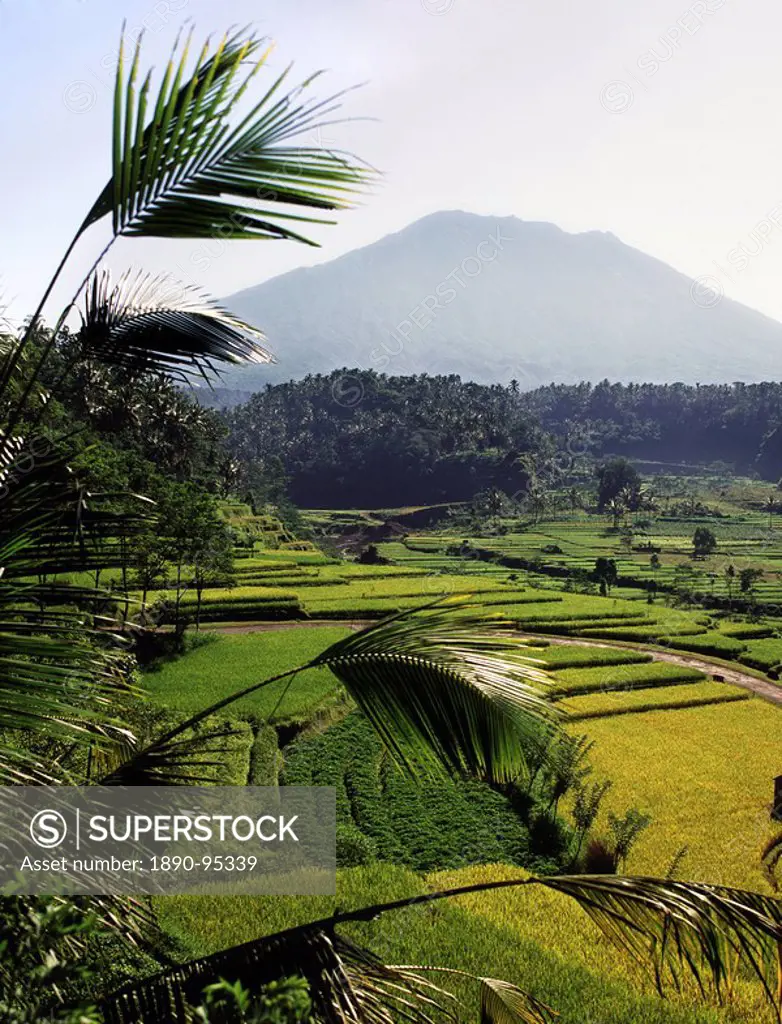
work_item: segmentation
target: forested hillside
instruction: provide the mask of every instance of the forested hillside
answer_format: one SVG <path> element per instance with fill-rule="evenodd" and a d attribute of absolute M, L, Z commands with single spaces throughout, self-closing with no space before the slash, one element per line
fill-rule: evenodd
<path fill-rule="evenodd" d="M 599 455 L 614 452 L 642 459 L 671 463 L 705 464 L 721 462 L 738 471 L 751 472 L 755 470 L 764 478 L 776 481 L 782 474 L 782 385 L 778 382 L 717 384 L 689 386 L 684 384 L 620 384 L 604 380 L 597 384 L 551 385 L 526 393 L 520 403 L 546 429 L 563 436 L 577 423 L 588 436 L 593 451 Z"/>
<path fill-rule="evenodd" d="M 379 506 L 465 500 L 491 486 L 511 494 L 526 485 L 531 467 L 551 458 L 560 448 L 596 459 L 614 454 L 674 467 L 722 464 L 726 468 L 776 481 L 782 474 L 782 384 L 666 385 L 609 383 L 547 386 L 523 394 L 514 381 L 508 387 L 463 382 L 457 375 L 394 377 L 353 368 L 266 388 L 244 405 L 224 413 L 230 430 L 229 444 L 247 487 L 271 486 L 284 477 L 292 502 L 306 507 Z"/>
<path fill-rule="evenodd" d="M 524 454 L 542 450 L 549 442 L 515 394 L 502 387 L 463 382 L 457 377 L 389 377 L 368 371 L 352 370 L 309 376 L 301 381 L 271 387 L 253 397 L 250 402 L 226 414 L 230 428 L 230 447 L 254 486 L 260 477 L 273 480 L 283 471 L 288 480 L 290 498 L 296 505 L 326 507 L 425 504 L 446 500 L 465 500 L 486 487 L 496 487 L 511 493 L 526 484 Z"/>

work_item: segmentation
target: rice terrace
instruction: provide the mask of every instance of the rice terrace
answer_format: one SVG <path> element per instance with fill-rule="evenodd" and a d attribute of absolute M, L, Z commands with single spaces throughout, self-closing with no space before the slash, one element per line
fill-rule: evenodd
<path fill-rule="evenodd" d="M 756 115 L 782 96 L 778 60 L 741 63 L 776 37 L 782 14 L 764 0 L 765 20 L 713 0 L 674 14 L 659 0 L 637 9 L 525 7 L 473 0 L 399 0 L 393 5 L 270 1 L 260 30 L 248 0 L 123 5 L 53 4 L 46 15 L 0 0 L 0 60 L 14 154 L 0 169 L 5 251 L 0 290 L 0 1024 L 782 1024 L 782 312 L 775 207 L 733 239 L 782 161 L 782 143 Z M 631 76 L 627 53 L 675 19 L 638 58 Z M 763 159 L 731 162 L 762 137 Z M 279 52 L 264 28 L 280 21 Z M 336 70 L 313 75 L 310 58 Z"/>

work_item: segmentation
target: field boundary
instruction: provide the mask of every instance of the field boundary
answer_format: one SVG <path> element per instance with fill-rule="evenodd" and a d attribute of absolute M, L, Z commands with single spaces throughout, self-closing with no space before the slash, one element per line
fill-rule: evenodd
<path fill-rule="evenodd" d="M 528 641 L 544 640 L 553 645 L 605 648 L 616 648 L 649 654 L 653 660 L 699 669 L 711 677 L 719 675 L 725 683 L 735 685 L 750 691 L 768 702 L 782 706 L 782 688 L 765 680 L 750 670 L 739 670 L 731 663 L 719 659 L 661 648 L 654 645 L 549 634 L 519 631 L 519 637 Z M 221 634 L 233 634 L 274 631 L 307 627 L 335 627 L 335 619 L 313 619 L 309 620 L 269 621 L 251 623 L 224 624 L 206 627 L 205 631 Z M 340 625 L 357 630 L 371 624 L 375 620 L 347 619 L 340 621 Z"/>
<path fill-rule="evenodd" d="M 724 682 L 744 688 L 771 703 L 782 705 L 782 688 L 760 678 L 752 673 L 738 670 L 730 663 L 717 659 L 710 659 L 704 656 L 690 655 L 680 651 L 675 652 L 650 645 L 605 640 L 599 641 L 591 639 L 550 634 L 520 632 L 519 636 L 527 640 L 546 640 L 549 644 L 604 648 L 620 648 L 648 654 L 655 660 L 699 669 L 711 677 L 718 674 Z"/>

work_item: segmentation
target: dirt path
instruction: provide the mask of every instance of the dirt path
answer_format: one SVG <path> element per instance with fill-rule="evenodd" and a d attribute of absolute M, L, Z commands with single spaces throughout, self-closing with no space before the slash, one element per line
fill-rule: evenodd
<path fill-rule="evenodd" d="M 270 632 L 307 627 L 322 628 L 326 627 L 337 628 L 341 627 L 359 630 L 370 624 L 370 620 L 312 619 L 304 619 L 300 620 L 271 621 L 229 625 L 225 626 L 204 624 L 204 631 L 229 634 L 236 634 Z"/>
<path fill-rule="evenodd" d="M 682 666 L 698 669 L 712 677 L 719 676 L 722 681 L 747 689 L 771 703 L 782 705 L 782 687 L 737 669 L 733 669 L 704 658 L 682 652 L 663 651 L 619 642 L 611 643 L 582 638 L 526 633 L 522 633 L 522 637 L 529 640 L 544 639 L 551 644 L 609 648 L 620 648 L 650 655 L 653 661 L 663 661 Z"/>
<path fill-rule="evenodd" d="M 648 655 L 654 660 L 697 669 L 712 677 L 719 676 L 723 681 L 746 689 L 774 704 L 782 705 L 782 687 L 737 669 L 730 668 L 710 660 L 683 652 L 664 651 L 621 642 L 610 642 L 574 637 L 529 633 L 519 633 L 520 637 L 526 640 L 542 639 L 551 644 L 607 648 L 620 648 Z M 362 629 L 374 620 L 305 619 L 292 621 L 272 621 L 225 626 L 207 626 L 211 631 L 229 634 L 268 632 L 308 627 L 345 627 L 355 630 Z"/>

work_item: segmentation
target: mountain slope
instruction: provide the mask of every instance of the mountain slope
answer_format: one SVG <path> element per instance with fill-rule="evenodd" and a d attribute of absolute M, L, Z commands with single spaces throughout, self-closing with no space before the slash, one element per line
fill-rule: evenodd
<path fill-rule="evenodd" d="M 572 235 L 551 224 L 444 211 L 424 218 L 371 245 L 319 266 L 295 270 L 227 298 L 229 307 L 267 331 L 278 366 L 238 368 L 227 373 L 224 385 L 246 391 L 310 372 L 327 372 L 340 366 L 360 366 L 390 373 L 457 373 L 482 383 L 517 379 L 523 389 L 543 383 L 600 379 L 705 382 L 782 378 L 782 324 L 729 299 L 693 288 L 693 281 L 666 264 L 622 243 L 613 234 L 594 231 Z"/>

